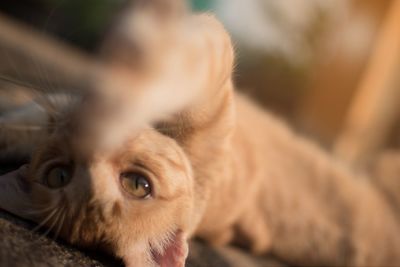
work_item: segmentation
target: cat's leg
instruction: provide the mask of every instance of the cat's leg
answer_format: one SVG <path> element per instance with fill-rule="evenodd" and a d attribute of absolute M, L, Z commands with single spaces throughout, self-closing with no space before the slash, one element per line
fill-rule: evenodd
<path fill-rule="evenodd" d="M 121 94 L 126 98 L 127 92 L 154 91 L 153 98 L 159 97 L 159 101 L 148 98 L 148 105 L 156 103 L 160 107 L 157 112 L 166 112 L 167 108 L 161 106 L 176 105 L 175 109 L 168 109 L 174 113 L 179 113 L 171 119 L 163 122 L 168 123 L 169 129 L 160 129 L 181 140 L 195 132 L 200 132 L 200 128 L 219 125 L 217 116 L 223 113 L 224 117 L 231 117 L 232 109 L 232 73 L 234 66 L 234 49 L 229 35 L 220 22 L 210 14 L 192 14 L 184 8 L 184 0 L 166 1 L 149 0 L 145 1 L 135 1 L 124 10 L 120 19 L 106 40 L 102 49 L 107 71 L 113 74 L 128 84 Z M 114 83 L 108 86 L 107 80 L 105 88 L 113 87 L 113 90 L 107 90 L 113 95 L 119 94 Z M 223 110 L 231 108 L 228 113 Z"/>
<path fill-rule="evenodd" d="M 106 75 L 99 79 L 98 87 L 113 90 L 102 90 L 107 93 L 106 98 L 115 98 L 120 87 L 120 95 L 119 106 L 128 98 L 130 108 L 137 106 L 137 110 L 132 109 L 131 114 L 147 114 L 147 120 L 152 122 L 156 121 L 158 129 L 183 144 L 192 143 L 193 137 L 203 135 L 213 136 L 224 142 L 234 126 L 233 90 L 232 77 L 234 53 L 230 37 L 220 22 L 211 15 L 207 14 L 189 14 L 170 18 L 161 23 L 157 16 L 158 12 L 147 12 L 149 7 L 134 6 L 130 14 L 124 18 L 106 43 L 103 54 L 106 59 Z M 119 78 L 117 82 L 113 79 L 115 77 Z M 118 81 L 122 85 L 116 87 Z M 168 3 L 174 1 L 164 1 Z"/>

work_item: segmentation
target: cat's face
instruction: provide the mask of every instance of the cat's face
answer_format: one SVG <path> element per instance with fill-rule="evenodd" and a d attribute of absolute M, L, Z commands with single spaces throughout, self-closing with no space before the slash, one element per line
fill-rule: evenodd
<path fill-rule="evenodd" d="M 190 229 L 193 207 L 193 183 L 191 167 L 185 154 L 176 142 L 152 129 L 147 129 L 139 132 L 129 139 L 118 149 L 108 151 L 92 149 L 85 149 L 85 145 L 77 142 L 66 133 L 54 133 L 43 146 L 39 148 L 27 170 L 19 174 L 21 182 L 14 185 L 24 188 L 17 190 L 27 195 L 22 197 L 14 195 L 14 201 L 25 199 L 31 202 L 30 208 L 13 212 L 41 223 L 70 242 L 83 246 L 101 246 L 122 257 L 128 265 L 141 266 L 182 266 L 187 253 L 186 237 Z"/>

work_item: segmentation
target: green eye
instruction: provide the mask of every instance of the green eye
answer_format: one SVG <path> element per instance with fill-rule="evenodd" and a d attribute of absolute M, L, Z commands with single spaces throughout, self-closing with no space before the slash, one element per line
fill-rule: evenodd
<path fill-rule="evenodd" d="M 44 180 L 44 184 L 48 187 L 52 189 L 58 189 L 64 187 L 70 182 L 71 178 L 71 173 L 69 168 L 65 166 L 56 166 L 49 170 L 46 175 Z"/>
<path fill-rule="evenodd" d="M 125 173 L 121 175 L 121 183 L 124 190 L 128 193 L 136 198 L 141 199 L 143 199 L 149 196 L 152 192 L 151 185 L 148 178 L 144 175 L 140 173 L 136 173 L 132 172 L 133 173 Z"/>

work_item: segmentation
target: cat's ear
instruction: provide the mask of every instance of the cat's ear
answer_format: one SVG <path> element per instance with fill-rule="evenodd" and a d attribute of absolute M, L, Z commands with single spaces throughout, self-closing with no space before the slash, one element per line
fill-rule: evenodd
<path fill-rule="evenodd" d="M 131 248 L 129 252 L 125 253 L 123 257 L 124 262 L 127 267 L 147 266 L 162 267 L 184 267 L 185 265 L 186 258 L 188 254 L 188 244 L 186 236 L 182 232 L 178 232 L 170 238 L 168 240 L 164 245 L 158 248 L 152 247 L 150 253 L 142 250 L 136 246 L 135 248 Z M 151 259 L 146 258 L 151 254 Z"/>

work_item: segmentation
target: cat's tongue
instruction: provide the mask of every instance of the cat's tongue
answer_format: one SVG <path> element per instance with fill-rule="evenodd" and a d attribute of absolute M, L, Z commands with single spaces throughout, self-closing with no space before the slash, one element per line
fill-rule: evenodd
<path fill-rule="evenodd" d="M 155 252 L 157 251 L 152 251 L 153 256 L 156 263 L 161 267 L 185 267 L 185 260 L 187 256 L 188 250 L 187 243 L 181 232 L 177 232 L 171 239 L 169 243 L 165 248 L 164 252 L 162 254 Z"/>
<path fill-rule="evenodd" d="M 26 183 L 22 177 L 22 173 L 25 171 L 26 167 L 24 166 L 18 170 L 10 172 L 4 175 L 0 176 L 0 208 L 16 215 L 28 219 L 32 219 L 27 217 L 28 212 L 31 208 L 30 206 L 31 202 L 29 196 L 28 187 Z"/>

